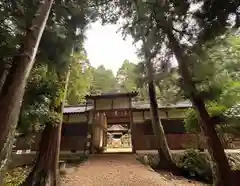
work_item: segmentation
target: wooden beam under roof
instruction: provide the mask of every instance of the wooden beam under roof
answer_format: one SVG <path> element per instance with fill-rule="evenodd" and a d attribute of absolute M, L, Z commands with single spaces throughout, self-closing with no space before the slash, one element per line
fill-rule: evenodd
<path fill-rule="evenodd" d="M 132 97 L 130 98 L 137 96 L 138 94 L 138 92 L 129 92 L 127 93 L 107 93 L 103 94 L 89 95 L 85 96 L 86 99 L 91 99 L 95 100 L 96 99 L 103 99 L 103 98 L 107 99 L 112 98 L 127 97 Z"/>

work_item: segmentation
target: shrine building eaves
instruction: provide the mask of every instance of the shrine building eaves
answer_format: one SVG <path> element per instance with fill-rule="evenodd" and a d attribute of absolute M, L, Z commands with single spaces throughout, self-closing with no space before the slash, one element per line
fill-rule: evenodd
<path fill-rule="evenodd" d="M 98 94 L 86 95 L 85 98 L 88 99 L 94 99 L 92 100 L 104 98 L 106 99 L 111 98 L 130 97 L 128 98 L 136 97 L 138 94 L 138 92 L 128 92 L 126 93 L 108 93 Z"/>
<path fill-rule="evenodd" d="M 94 109 L 94 106 L 90 104 L 80 104 L 82 105 L 78 105 L 72 106 L 74 105 L 65 106 L 63 112 L 65 114 L 71 114 L 84 113 L 90 111 Z M 163 105 L 159 103 L 158 106 L 159 109 L 168 109 L 173 108 L 178 109 L 191 108 L 192 106 L 191 102 L 186 100 L 185 101 L 181 101 L 174 104 Z M 144 102 L 133 102 L 132 105 L 132 109 L 135 110 L 149 110 L 150 108 L 150 103 Z"/>

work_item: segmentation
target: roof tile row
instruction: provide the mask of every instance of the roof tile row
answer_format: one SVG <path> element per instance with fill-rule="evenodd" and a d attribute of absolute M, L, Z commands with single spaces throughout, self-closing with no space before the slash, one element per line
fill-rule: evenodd
<path fill-rule="evenodd" d="M 76 106 L 67 106 L 65 107 L 63 112 L 64 114 L 75 113 L 83 113 L 91 110 L 95 108 L 94 107 L 93 105 L 78 105 Z M 171 104 L 167 105 L 158 104 L 158 107 L 161 108 L 185 108 L 192 107 L 192 104 L 188 101 L 182 101 L 175 104 Z M 132 107 L 135 109 L 140 109 L 138 110 L 145 109 L 150 109 L 150 103 L 142 102 L 133 102 Z"/>

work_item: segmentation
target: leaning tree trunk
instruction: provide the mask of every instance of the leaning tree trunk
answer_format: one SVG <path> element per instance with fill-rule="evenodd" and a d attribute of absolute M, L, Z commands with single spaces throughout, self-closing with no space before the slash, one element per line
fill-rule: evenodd
<path fill-rule="evenodd" d="M 1 120 L 0 129 L 0 150 L 1 148 L 0 157 L 1 164 L 0 167 L 0 186 L 1 184 L 1 178 L 3 178 L 3 173 L 12 150 L 13 140 L 19 114 L 27 79 L 32 68 L 37 51 L 41 38 L 43 32 L 52 6 L 53 0 L 42 0 L 34 19 L 31 26 L 27 31 L 24 42 L 21 46 L 19 54 L 16 55 L 13 60 L 11 69 L 10 69 L 0 93 L 0 116 Z"/>
<path fill-rule="evenodd" d="M 211 157 L 214 161 L 215 166 L 214 171 L 215 175 L 217 179 L 216 185 L 223 186 L 232 186 L 235 184 L 234 181 L 230 166 L 229 166 L 227 158 L 220 140 L 215 129 L 215 125 L 213 124 L 205 106 L 203 98 L 197 95 L 197 91 L 196 87 L 192 81 L 190 75 L 186 62 L 191 59 L 186 55 L 176 39 L 172 31 L 165 20 L 166 25 L 165 23 L 162 27 L 169 40 L 171 49 L 172 49 L 178 61 L 179 66 L 179 70 L 183 81 L 184 90 L 189 93 L 189 96 L 199 116 L 201 122 L 201 127 L 206 137 L 206 141 L 208 146 L 208 150 Z"/>
<path fill-rule="evenodd" d="M 171 154 L 167 141 L 164 131 L 163 127 L 159 118 L 158 107 L 156 95 L 156 92 L 153 77 L 153 67 L 151 62 L 150 59 L 147 59 L 148 80 L 148 90 L 149 94 L 150 106 L 152 121 L 152 125 L 154 133 L 155 134 L 158 146 L 158 150 L 160 161 L 157 167 L 157 168 L 166 169 L 175 169 L 176 167 Z M 147 54 L 148 53 L 144 54 L 147 55 Z"/>
<path fill-rule="evenodd" d="M 61 119 L 59 123 L 55 124 L 53 124 L 47 123 L 42 134 L 42 137 L 39 145 L 39 149 L 35 165 L 31 172 L 25 181 L 22 185 L 23 186 L 47 186 L 45 185 L 54 186 L 58 186 L 60 185 L 59 170 L 59 157 L 60 149 L 61 135 L 63 115 L 64 102 L 65 102 L 67 90 L 69 79 L 70 73 L 70 69 L 67 73 L 65 80 L 63 83 L 64 87 L 64 95 L 62 99 L 60 104 L 57 106 L 53 105 L 53 111 L 58 113 L 60 115 Z"/>

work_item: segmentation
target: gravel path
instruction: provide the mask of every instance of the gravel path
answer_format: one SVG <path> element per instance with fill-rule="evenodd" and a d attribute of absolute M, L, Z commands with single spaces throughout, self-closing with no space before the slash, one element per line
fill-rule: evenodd
<path fill-rule="evenodd" d="M 128 154 L 103 154 L 101 155 L 95 155 L 86 162 L 76 167 L 66 168 L 66 173 L 62 179 L 62 186 L 166 186 L 180 186 L 178 185 L 186 186 L 201 185 L 203 184 L 190 182 L 188 180 L 184 179 L 168 178 L 161 175 L 153 171 L 153 170 L 137 161 L 134 155 Z"/>

